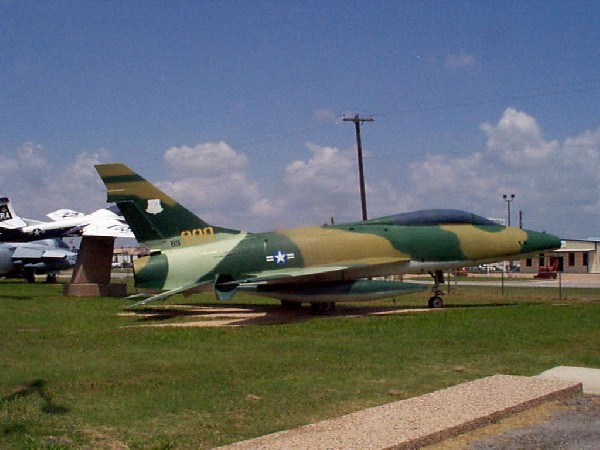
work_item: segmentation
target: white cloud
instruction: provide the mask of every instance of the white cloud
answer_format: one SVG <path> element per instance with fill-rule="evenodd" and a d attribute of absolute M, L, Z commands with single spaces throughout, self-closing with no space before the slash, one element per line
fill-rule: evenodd
<path fill-rule="evenodd" d="M 411 165 L 412 192 L 421 205 L 437 207 L 449 205 L 496 217 L 506 217 L 506 205 L 501 199 L 502 194 L 517 194 L 513 206 L 513 223 L 516 223 L 517 210 L 523 209 L 526 227 L 544 229 L 562 234 L 566 237 L 581 237 L 576 230 L 595 227 L 584 222 L 592 220 L 581 213 L 594 214 L 596 223 L 600 215 L 600 130 L 587 131 L 578 136 L 567 138 L 562 144 L 555 140 L 547 140 L 534 117 L 508 107 L 496 124 L 487 122 L 480 127 L 487 137 L 484 151 L 473 151 L 460 158 L 428 154 L 423 161 L 415 161 Z"/>
<path fill-rule="evenodd" d="M 559 145 L 557 141 L 547 141 L 543 138 L 541 130 L 534 118 L 523 112 L 518 111 L 512 108 L 507 108 L 499 122 L 494 125 L 487 122 L 480 126 L 481 130 L 487 135 L 486 149 L 490 157 L 494 158 L 498 157 L 506 165 L 514 167 L 541 167 L 558 151 Z"/>
<path fill-rule="evenodd" d="M 460 156 L 430 153 L 422 158 L 401 166 L 392 179 L 366 178 L 369 217 L 374 217 L 423 208 L 458 208 L 493 217 L 506 217 L 506 205 L 502 200 L 502 194 L 517 194 L 513 205 L 513 223 L 516 223 L 517 211 L 523 209 L 526 227 L 554 232 L 564 237 L 585 237 L 598 234 L 597 225 L 600 219 L 600 128 L 583 132 L 560 141 L 548 139 L 535 118 L 523 111 L 508 107 L 496 122 L 487 121 L 480 126 L 485 142 L 482 148 L 460 150 Z M 322 224 L 334 217 L 337 223 L 360 220 L 357 165 L 355 150 L 307 143 L 307 156 L 290 162 L 278 172 L 277 166 L 270 169 L 269 181 L 274 187 L 271 191 L 252 177 L 248 158 L 224 142 L 172 147 L 165 152 L 165 179 L 157 185 L 205 220 L 216 225 L 259 231 L 283 227 Z M 89 212 L 105 206 L 105 190 L 93 166 L 110 159 L 107 151 L 87 152 L 77 155 L 72 165 L 62 166 L 55 162 L 52 151 L 34 143 L 26 143 L 11 152 L 1 152 L 0 179 L 1 194 L 10 198 L 22 216 L 41 219 L 48 212 L 63 207 Z"/>
<path fill-rule="evenodd" d="M 465 68 L 474 66 L 477 64 L 477 60 L 474 55 L 466 53 L 462 48 L 459 52 L 447 55 L 445 59 L 445 67 L 451 69 Z"/>
<path fill-rule="evenodd" d="M 228 172 L 245 170 L 249 165 L 248 159 L 245 154 L 236 152 L 224 141 L 198 144 L 192 147 L 188 146 L 174 147 L 169 148 L 164 156 L 165 161 L 171 172 L 175 176 L 200 175 L 204 177 L 218 177 Z"/>
<path fill-rule="evenodd" d="M 483 153 L 476 152 L 470 155 L 458 158 L 445 155 L 426 155 L 425 160 L 411 163 L 410 170 L 413 190 L 421 200 L 421 205 L 425 204 L 429 207 L 444 207 L 454 204 L 461 199 L 485 198 L 490 196 L 494 186 L 498 183 L 498 176 L 488 166 Z"/>
<path fill-rule="evenodd" d="M 17 153 L 21 170 L 38 170 L 43 168 L 46 166 L 48 157 L 48 152 L 43 146 L 35 144 L 32 142 L 25 142 L 19 149 Z"/>
<path fill-rule="evenodd" d="M 600 166 L 600 129 L 593 131 L 587 131 L 578 136 L 566 138 L 561 151 L 566 168 L 572 168 L 572 170 L 577 171 L 578 177 L 582 176 L 584 177 L 595 178 L 599 177 L 598 170 Z"/>
<path fill-rule="evenodd" d="M 486 140 L 483 149 L 462 150 L 459 157 L 432 153 L 405 166 L 393 179 L 367 178 L 367 196 L 369 216 L 374 217 L 423 208 L 458 208 L 493 217 L 506 217 L 506 205 L 502 200 L 502 194 L 516 194 L 512 220 L 516 224 L 517 210 L 523 209 L 526 227 L 553 231 L 568 237 L 581 237 L 576 230 L 583 228 L 572 219 L 586 213 L 598 218 L 600 212 L 600 129 L 567 138 L 563 143 L 546 139 L 536 119 L 525 112 L 508 107 L 496 122 L 484 122 L 480 127 Z M 249 178 L 247 159 L 226 144 L 219 142 L 219 148 L 224 148 L 209 176 L 200 175 L 173 177 L 174 181 L 164 185 L 172 195 L 197 211 L 207 212 L 223 225 L 239 228 L 248 224 L 253 229 L 264 230 L 283 227 L 321 224 L 334 217 L 337 223 L 359 220 L 360 210 L 355 149 L 342 150 L 335 147 L 306 143 L 309 157 L 288 162 L 276 191 L 263 193 L 260 185 Z M 193 153 L 211 167 L 204 153 L 214 154 L 214 144 L 200 144 L 186 149 L 195 149 Z M 192 152 L 187 150 L 181 154 L 191 158 Z M 172 156 L 177 153 L 171 149 L 167 152 Z M 196 164 L 188 159 L 187 165 Z"/>
<path fill-rule="evenodd" d="M 348 192 L 348 183 L 352 175 L 350 170 L 355 164 L 353 155 L 349 152 L 343 152 L 334 147 L 322 147 L 311 143 L 307 143 L 307 148 L 311 151 L 313 156 L 306 162 L 298 160 L 291 163 L 286 167 L 286 184 L 291 187 L 298 187 L 301 185 L 312 185 L 317 184 L 317 188 L 335 192 Z"/>
<path fill-rule="evenodd" d="M 239 153 L 222 140 L 221 142 L 200 143 L 193 146 L 172 147 L 165 152 L 164 159 L 170 173 L 170 181 L 159 183 L 159 187 L 167 192 L 177 200 L 195 212 L 206 221 L 218 225 L 238 228 L 252 226 L 255 222 L 253 215 L 259 211 L 264 214 L 268 209 L 268 201 L 262 198 L 257 183 L 249 179 L 246 172 L 249 167 L 249 161 L 245 154 Z"/>
<path fill-rule="evenodd" d="M 561 161 L 556 171 L 556 179 L 560 180 L 561 190 L 564 194 L 567 204 L 575 207 L 580 206 L 581 210 L 595 218 L 595 225 L 600 219 L 600 174 L 598 170 L 600 166 L 600 128 L 593 131 L 586 131 L 578 136 L 566 138 L 560 150 Z M 594 236 L 600 234 L 596 230 Z"/>
<path fill-rule="evenodd" d="M 73 164 L 63 168 L 55 175 L 46 177 L 44 181 L 48 198 L 48 202 L 84 212 L 89 212 L 106 206 L 106 191 L 96 171 L 94 166 L 108 161 L 110 157 L 107 151 L 101 150 L 97 152 L 84 152 L 77 155 Z"/>
<path fill-rule="evenodd" d="M 2 195 L 10 198 L 17 213 L 28 218 L 46 220 L 45 214 L 60 208 L 67 208 L 87 212 L 106 206 L 105 200 L 106 195 L 101 182 L 93 166 L 108 159 L 108 153 L 104 151 L 93 153 L 82 153 L 77 155 L 72 165 L 62 166 L 55 163 L 52 151 L 32 142 L 27 142 L 13 152 L 5 152 L 1 155 L 3 162 L 0 176 Z"/>
<path fill-rule="evenodd" d="M 358 193 L 356 162 L 353 151 L 342 151 L 334 147 L 323 147 L 307 142 L 307 147 L 313 156 L 306 161 L 295 160 L 286 166 L 284 180 L 285 190 L 278 193 L 276 204 L 287 211 L 287 216 L 295 216 L 298 224 L 315 224 L 322 223 L 332 217 L 339 218 L 348 216 L 357 203 Z"/>
<path fill-rule="evenodd" d="M 30 142 L 25 142 L 15 151 L 13 155 L 2 154 L 2 163 L 0 166 L 0 175 L 5 186 L 11 185 L 11 180 L 22 178 L 24 175 L 42 172 L 48 166 L 48 152 L 43 146 Z"/>

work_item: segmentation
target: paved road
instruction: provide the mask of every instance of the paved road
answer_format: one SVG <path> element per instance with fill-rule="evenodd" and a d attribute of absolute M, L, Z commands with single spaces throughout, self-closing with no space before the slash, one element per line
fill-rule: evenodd
<path fill-rule="evenodd" d="M 514 429 L 493 437 L 473 442 L 467 447 L 471 450 L 506 450 L 539 449 L 594 450 L 600 449 L 600 396 L 582 396 L 564 402 L 565 407 L 556 408 L 545 421 L 528 427 Z"/>
<path fill-rule="evenodd" d="M 523 274 L 519 274 L 511 276 L 504 276 L 504 286 L 522 287 L 551 288 L 558 288 L 560 283 L 563 288 L 600 288 L 600 274 L 563 274 L 555 280 L 543 280 L 531 278 L 523 278 Z M 457 285 L 500 286 L 503 282 L 500 274 L 484 275 L 485 279 L 480 281 L 477 278 L 484 278 L 477 275 L 472 276 L 472 280 L 459 281 Z M 430 278 L 421 278 L 413 279 L 407 278 L 405 282 L 416 282 L 420 283 L 431 284 Z M 455 282 L 451 280 L 451 286 L 455 286 Z M 489 280 L 490 277 L 497 280 Z"/>

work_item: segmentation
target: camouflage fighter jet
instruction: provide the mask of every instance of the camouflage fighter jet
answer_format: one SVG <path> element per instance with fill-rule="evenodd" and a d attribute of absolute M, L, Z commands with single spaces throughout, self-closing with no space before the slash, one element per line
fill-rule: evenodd
<path fill-rule="evenodd" d="M 139 305 L 180 293 L 214 288 L 219 299 L 228 300 L 239 290 L 280 299 L 283 306 L 292 306 L 307 302 L 316 312 L 331 310 L 337 301 L 356 301 L 387 297 L 425 289 L 417 284 L 373 280 L 367 278 L 410 273 L 432 273 L 435 283 L 429 307 L 441 307 L 440 274 L 442 270 L 518 258 L 523 255 L 560 248 L 560 239 L 554 235 L 504 226 L 474 214 L 456 210 L 426 210 L 388 216 L 361 222 L 338 225 L 305 227 L 262 233 L 251 233 L 208 224 L 123 164 L 108 164 L 95 166 L 107 188 L 107 201 L 116 203 L 139 242 L 150 248 L 150 255 L 136 260 L 134 264 L 136 288 L 151 292 L 161 292 L 134 305 Z"/>

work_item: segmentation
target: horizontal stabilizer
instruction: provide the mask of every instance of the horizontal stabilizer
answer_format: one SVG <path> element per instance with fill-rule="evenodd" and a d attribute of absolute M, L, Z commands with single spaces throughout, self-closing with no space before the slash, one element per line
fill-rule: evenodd
<path fill-rule="evenodd" d="M 128 309 L 133 308 L 144 305 L 148 303 L 157 301 L 165 299 L 169 297 L 177 294 L 184 293 L 191 290 L 197 289 L 200 286 L 211 282 L 202 282 L 200 283 L 195 283 L 159 293 L 129 306 Z"/>

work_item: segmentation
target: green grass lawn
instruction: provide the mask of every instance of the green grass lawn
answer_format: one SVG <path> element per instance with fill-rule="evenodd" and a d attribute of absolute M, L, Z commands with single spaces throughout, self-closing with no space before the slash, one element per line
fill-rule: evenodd
<path fill-rule="evenodd" d="M 532 375 L 558 365 L 600 367 L 600 293 L 596 290 L 565 289 L 559 302 L 557 289 L 510 288 L 504 297 L 496 287 L 459 286 L 444 299 L 449 308 L 431 313 L 370 317 L 313 317 L 304 321 L 261 326 L 218 328 L 150 328 L 125 326 L 151 322 L 138 317 L 117 316 L 125 303 L 117 299 L 100 298 L 80 299 L 62 297 L 62 285 L 29 284 L 0 281 L 0 448 L 209 448 L 421 394 L 466 381 L 495 374 Z M 427 292 L 398 298 L 397 304 L 411 308 L 426 306 Z M 212 295 L 170 299 L 183 302 L 215 303 Z M 257 302 L 241 295 L 234 303 Z M 392 300 L 363 304 L 392 306 Z M 275 305 L 272 301 L 259 299 L 258 303 Z M 167 320 L 180 321 L 187 319 L 180 317 Z"/>

